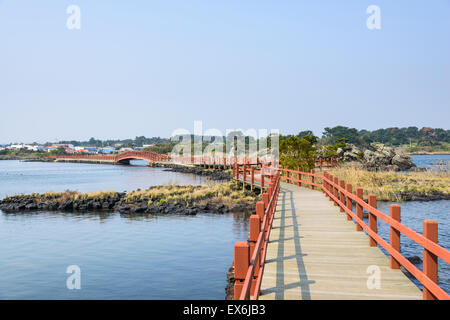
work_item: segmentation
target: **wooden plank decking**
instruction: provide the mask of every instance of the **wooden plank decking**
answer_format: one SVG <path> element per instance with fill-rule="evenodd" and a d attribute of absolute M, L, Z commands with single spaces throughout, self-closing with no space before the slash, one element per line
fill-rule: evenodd
<path fill-rule="evenodd" d="M 369 238 L 362 232 L 355 231 L 355 224 L 349 220 L 319 191 L 314 191 L 291 184 L 282 183 L 276 212 L 267 252 L 265 268 L 262 282 L 260 299 L 375 299 L 422 299 L 422 293 L 418 287 L 399 270 L 389 269 L 389 259 L 376 247 L 369 247 Z M 381 289 L 368 289 L 367 282 L 370 274 L 366 272 L 369 266 L 379 266 Z"/>

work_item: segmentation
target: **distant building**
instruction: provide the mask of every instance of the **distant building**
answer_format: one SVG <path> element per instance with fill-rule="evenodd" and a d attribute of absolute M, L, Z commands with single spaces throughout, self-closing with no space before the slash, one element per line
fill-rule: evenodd
<path fill-rule="evenodd" d="M 84 147 L 84 150 L 88 151 L 86 152 L 90 154 L 95 154 L 99 153 L 99 148 L 95 147 Z"/>
<path fill-rule="evenodd" d="M 122 148 L 118 151 L 121 152 L 127 152 L 134 151 L 134 149 L 132 148 Z"/>
<path fill-rule="evenodd" d="M 115 152 L 116 150 L 115 148 L 111 147 L 103 147 L 105 148 L 101 149 L 101 152 L 105 154 L 110 154 Z"/>
<path fill-rule="evenodd" d="M 24 145 L 25 144 L 13 144 L 9 146 L 8 149 L 13 150 L 20 150 L 25 148 Z"/>
<path fill-rule="evenodd" d="M 51 152 L 53 150 L 57 150 L 59 147 L 55 145 L 51 145 L 53 146 L 44 146 L 43 149 L 44 152 Z"/>

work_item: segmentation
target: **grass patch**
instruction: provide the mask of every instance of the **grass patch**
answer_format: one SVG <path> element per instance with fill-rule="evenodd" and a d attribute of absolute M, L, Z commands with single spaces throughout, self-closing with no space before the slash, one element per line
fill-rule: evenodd
<path fill-rule="evenodd" d="M 450 194 L 450 171 L 445 169 L 434 171 L 399 173 L 391 172 L 370 172 L 351 165 L 339 167 L 328 171 L 329 173 L 353 185 L 353 191 L 358 187 L 363 188 L 365 197 L 369 194 L 375 194 L 378 200 L 391 201 L 402 201 L 402 194 L 410 192 L 417 192 L 426 195 L 438 192 L 445 194 Z"/>

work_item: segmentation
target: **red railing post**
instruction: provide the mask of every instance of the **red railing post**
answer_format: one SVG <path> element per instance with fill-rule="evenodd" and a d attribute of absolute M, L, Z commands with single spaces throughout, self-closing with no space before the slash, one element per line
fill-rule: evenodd
<path fill-rule="evenodd" d="M 234 285 L 234 300 L 238 300 L 241 294 L 245 278 L 249 267 L 250 257 L 249 245 L 247 241 L 239 241 L 235 243 L 234 252 L 234 278 L 236 279 Z"/>
<path fill-rule="evenodd" d="M 311 175 L 311 183 L 312 183 L 310 187 L 311 190 L 314 190 L 314 186 L 313 184 L 315 180 L 313 175 Z M 310 171 L 311 174 L 314 174 L 315 172 L 314 168 L 313 170 L 312 168 Z"/>
<path fill-rule="evenodd" d="M 353 205 L 352 200 L 349 195 L 348 197 L 347 195 L 346 200 L 346 206 L 348 210 L 353 211 Z M 352 193 L 352 186 L 351 184 L 347 184 L 346 187 L 346 191 L 350 193 Z M 350 221 L 352 220 L 351 216 L 347 213 L 347 220 Z"/>
<path fill-rule="evenodd" d="M 339 195 L 339 199 L 341 203 L 340 206 L 340 212 L 344 212 L 345 211 L 344 209 L 345 203 L 344 196 L 344 192 L 342 191 L 340 191 Z M 344 191 L 345 189 L 345 182 L 344 180 L 340 180 L 340 186 Z"/>
<path fill-rule="evenodd" d="M 250 253 L 249 257 L 251 258 L 253 256 L 255 248 L 255 245 L 257 241 L 261 229 L 260 222 L 260 217 L 257 215 L 253 215 L 250 217 L 249 238 Z M 259 271 L 260 265 L 260 254 L 255 262 L 254 261 L 255 265 L 254 273 L 252 281 L 251 292 L 254 292 L 254 288 L 256 283 L 256 279 Z"/>
<path fill-rule="evenodd" d="M 254 177 L 254 167 L 251 167 L 251 188 L 253 191 L 254 184 L 254 180 L 255 182 Z"/>
<path fill-rule="evenodd" d="M 431 279 L 433 282 L 438 283 L 438 260 L 436 255 L 424 248 L 423 253 L 423 271 L 427 277 Z M 438 244 L 438 223 L 432 220 L 424 220 L 423 223 L 423 236 L 428 239 Z M 435 300 L 436 298 L 425 286 L 423 289 L 423 300 Z"/>
<path fill-rule="evenodd" d="M 390 244 L 393 249 L 399 252 L 401 251 L 400 236 L 400 231 L 397 230 L 391 226 L 390 229 Z M 394 204 L 390 206 L 390 217 L 399 222 L 400 224 L 401 220 L 401 209 L 399 205 L 395 204 Z M 400 269 L 400 265 L 398 261 L 394 259 L 391 254 L 390 259 L 390 268 L 393 269 Z"/>
<path fill-rule="evenodd" d="M 289 170 L 289 166 L 286 166 L 286 171 L 287 169 L 286 174 L 286 183 L 288 183 L 289 185 L 290 181 L 290 172 L 287 170 Z"/>
<path fill-rule="evenodd" d="M 265 192 L 264 191 L 264 186 L 265 188 L 264 184 L 265 186 L 264 176 L 265 175 L 261 174 L 261 193 Z M 262 170 L 261 171 L 262 173 Z"/>
<path fill-rule="evenodd" d="M 369 211 L 369 227 L 373 232 L 377 233 L 377 217 Z M 368 205 L 376 209 L 377 208 L 377 204 L 376 197 L 374 194 L 370 194 L 368 197 Z M 377 245 L 376 241 L 371 236 L 369 239 L 369 245 L 372 247 L 376 247 Z"/>
<path fill-rule="evenodd" d="M 328 186 L 328 189 L 331 194 L 334 194 L 333 184 L 332 186 L 331 182 Z M 333 175 L 330 174 L 329 177 L 329 179 L 332 183 L 334 180 L 334 179 Z M 330 195 L 329 200 L 329 201 L 333 201 L 332 197 Z"/>
<path fill-rule="evenodd" d="M 265 194 L 264 192 L 262 196 L 262 200 L 264 203 L 264 209 L 266 209 L 268 205 L 269 201 L 269 196 L 267 192 L 265 192 Z"/>
<path fill-rule="evenodd" d="M 265 207 L 264 201 L 258 201 L 256 204 L 256 213 L 259 217 L 260 219 L 261 224 L 263 220 L 264 219 Z"/>
<path fill-rule="evenodd" d="M 245 188 L 246 178 L 247 168 L 246 170 L 246 165 L 244 162 L 243 167 L 243 188 Z"/>
<path fill-rule="evenodd" d="M 298 176 L 298 181 L 299 179 L 298 184 L 299 188 L 301 185 L 301 175 L 300 171 L 301 173 L 301 169 L 302 168 L 298 167 L 298 173 L 299 171 Z"/>
<path fill-rule="evenodd" d="M 361 220 L 363 220 L 363 208 L 361 204 L 357 203 L 356 206 L 356 213 L 357 217 Z M 357 188 L 356 191 L 356 195 L 359 199 L 363 200 L 363 189 L 361 188 Z M 363 229 L 357 222 L 356 227 L 356 231 L 362 231 Z"/>
<path fill-rule="evenodd" d="M 334 186 L 333 188 L 334 192 L 333 192 L 336 199 L 338 198 L 338 191 L 337 187 L 339 184 L 339 179 L 336 177 L 334 177 Z M 334 200 L 334 206 L 338 206 L 338 204 L 337 200 Z"/>

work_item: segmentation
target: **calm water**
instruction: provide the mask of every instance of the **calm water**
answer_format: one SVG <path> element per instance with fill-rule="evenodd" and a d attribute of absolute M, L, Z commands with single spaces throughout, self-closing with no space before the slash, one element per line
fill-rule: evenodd
<path fill-rule="evenodd" d="M 161 168 L 150 168 L 145 166 L 146 161 L 133 161 L 134 166 L 107 165 L 93 164 L 60 163 L 25 162 L 17 161 L 0 161 L 0 199 L 8 195 L 24 193 L 55 191 L 64 191 L 68 189 L 83 192 L 87 192 L 103 190 L 127 191 L 134 190 L 139 188 L 144 189 L 150 186 L 168 184 L 200 184 L 210 182 L 199 176 L 188 174 L 183 174 L 165 171 Z"/>
<path fill-rule="evenodd" d="M 450 201 L 446 200 L 429 202 L 419 201 L 415 201 L 398 203 L 401 207 L 401 220 L 403 224 L 421 234 L 423 230 L 423 220 L 433 220 L 438 222 L 438 240 L 440 245 L 450 251 Z M 406 257 L 419 256 L 422 260 L 423 248 L 402 234 L 401 237 L 401 252 Z M 439 259 L 438 263 L 439 275 L 439 284 L 446 292 L 450 293 L 450 265 Z M 389 243 L 390 231 L 389 227 L 384 221 L 378 220 L 378 232 L 382 238 Z M 389 216 L 389 208 L 392 203 L 388 202 L 377 202 L 378 209 Z M 423 287 L 416 279 L 412 279 L 419 287 Z M 422 270 L 422 264 L 415 266 Z M 368 224 L 367 218 L 364 223 Z"/>
<path fill-rule="evenodd" d="M 411 155 L 412 161 L 419 167 L 434 168 L 438 167 L 436 165 L 438 162 L 443 163 L 450 163 L 450 154 L 445 154 L 447 155 Z"/>
<path fill-rule="evenodd" d="M 195 216 L 151 216 L 132 218 L 115 213 L 107 214 L 74 214 L 41 212 L 37 214 L 5 214 L 0 211 L 0 299 L 225 299 L 226 272 L 233 261 L 233 246 L 235 242 L 246 238 L 248 234 L 247 219 L 241 215 L 228 214 L 224 215 L 206 214 Z M 68 189 L 82 191 L 107 190 L 129 190 L 167 183 L 197 184 L 206 182 L 197 176 L 163 171 L 157 168 L 78 164 L 30 163 L 15 161 L 0 161 L 0 193 L 2 197 L 6 194 L 40 192 L 51 190 L 60 191 Z M 66 270 L 69 265 L 78 265 L 81 270 L 81 290 L 67 290 L 66 285 L 67 275 Z"/>
<path fill-rule="evenodd" d="M 429 202 L 423 201 L 415 201 L 398 203 L 401 207 L 401 219 L 403 224 L 421 234 L 423 230 L 423 220 L 434 220 L 439 223 L 438 230 L 438 240 L 440 245 L 447 249 L 450 249 L 450 201 L 444 200 L 440 201 L 433 201 Z M 437 169 L 436 163 L 443 161 L 444 163 L 450 161 L 450 155 L 411 155 L 413 162 L 419 167 L 424 167 L 432 169 Z M 402 254 L 406 257 L 419 256 L 422 260 L 423 248 L 405 236 L 401 234 L 401 248 Z M 450 266 L 445 262 L 439 259 L 439 285 L 450 294 Z M 385 223 L 379 220 L 378 225 L 378 231 L 382 238 L 389 243 L 390 231 L 389 226 Z M 378 209 L 388 215 L 392 202 L 378 202 Z M 413 280 L 418 286 L 422 288 L 421 284 L 413 278 Z M 415 266 L 422 270 L 422 263 Z M 387 252 L 383 250 L 387 255 Z"/>
<path fill-rule="evenodd" d="M 225 215 L 205 214 L 194 216 L 143 216 L 132 218 L 115 213 L 105 214 L 75 214 L 46 212 L 22 214 L 5 214 L 0 211 L 0 299 L 224 299 L 225 273 L 233 261 L 233 244 L 248 237 L 248 219 L 241 215 Z M 210 183 L 198 176 L 168 172 L 161 169 L 138 166 L 124 166 L 6 161 L 0 161 L 0 199 L 7 194 L 72 190 L 84 191 L 111 190 L 123 191 L 169 183 L 186 184 Z M 433 219 L 439 223 L 439 242 L 444 248 L 450 249 L 450 201 L 402 202 L 402 223 L 421 233 L 423 219 Z M 69 265 L 78 265 L 81 270 L 81 290 L 67 290 L 66 285 L 67 275 L 66 270 Z M 402 236 L 402 253 L 406 256 L 422 256 L 422 248 L 416 245 L 406 237 Z M 440 285 L 450 293 L 450 267 L 440 260 L 439 269 Z M 412 156 L 417 166 L 428 166 L 444 156 Z M 384 222 L 378 222 L 379 234 L 385 239 L 389 240 L 389 230 Z M 390 202 L 378 202 L 379 209 L 388 214 Z"/>

